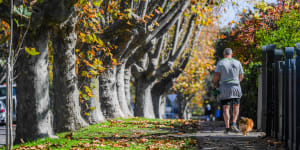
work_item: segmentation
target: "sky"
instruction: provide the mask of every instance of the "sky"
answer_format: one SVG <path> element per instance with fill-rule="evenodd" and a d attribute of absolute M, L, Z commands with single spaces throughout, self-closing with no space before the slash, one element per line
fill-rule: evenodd
<path fill-rule="evenodd" d="M 222 28 L 227 27 L 229 22 L 233 21 L 239 21 L 239 17 L 237 15 L 242 13 L 243 11 L 243 9 L 250 10 L 254 11 L 254 3 L 252 3 L 256 0 L 225 0 L 225 3 L 222 4 L 221 9 L 220 17 L 218 20 L 221 29 Z M 275 3 L 278 1 L 276 0 L 264 0 L 265 2 L 270 3 Z M 224 12 L 224 7 L 227 10 L 225 11 Z"/>

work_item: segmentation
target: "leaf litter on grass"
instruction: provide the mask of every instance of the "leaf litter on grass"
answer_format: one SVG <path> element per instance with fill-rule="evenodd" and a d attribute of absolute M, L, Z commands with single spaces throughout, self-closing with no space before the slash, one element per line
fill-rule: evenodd
<path fill-rule="evenodd" d="M 182 135 L 196 131 L 200 128 L 199 121 L 193 120 L 184 120 L 180 119 L 176 120 L 165 120 L 153 119 L 137 118 L 124 119 L 108 120 L 105 122 L 100 124 L 94 125 L 72 132 L 62 133 L 58 134 L 59 139 L 40 139 L 36 141 L 15 146 L 14 149 L 34 149 L 38 150 L 45 149 L 62 149 L 81 150 L 104 149 L 145 149 L 149 150 L 168 149 L 194 149 L 197 143 L 196 140 L 189 137 L 174 137 L 174 134 Z"/>

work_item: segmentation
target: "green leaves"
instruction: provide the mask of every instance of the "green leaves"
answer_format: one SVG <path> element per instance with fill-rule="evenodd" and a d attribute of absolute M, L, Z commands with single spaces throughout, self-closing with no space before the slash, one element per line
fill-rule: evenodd
<path fill-rule="evenodd" d="M 25 50 L 29 55 L 34 56 L 41 54 L 39 53 L 41 52 L 36 51 L 36 49 L 35 48 L 31 48 L 25 47 Z"/>
<path fill-rule="evenodd" d="M 3 1 L 4 0 L 0 0 L 0 5 Z"/>
<path fill-rule="evenodd" d="M 14 8 L 14 13 L 18 15 L 26 18 L 29 19 L 32 13 L 33 12 L 28 11 L 28 8 L 25 6 L 21 5 L 17 7 L 15 5 Z"/>
<path fill-rule="evenodd" d="M 94 0 L 93 2 L 93 6 L 94 5 L 98 7 L 100 7 L 102 3 L 102 0 Z"/>

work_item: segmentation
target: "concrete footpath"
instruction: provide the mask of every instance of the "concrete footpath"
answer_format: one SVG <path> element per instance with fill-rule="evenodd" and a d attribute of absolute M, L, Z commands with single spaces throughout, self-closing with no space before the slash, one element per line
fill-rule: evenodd
<path fill-rule="evenodd" d="M 0 147 L 1 147 L 6 144 L 6 130 L 5 125 L 0 125 Z M 15 127 L 13 127 L 13 133 L 14 131 L 13 135 L 15 135 L 15 131 L 14 133 L 15 129 Z"/>
<path fill-rule="evenodd" d="M 265 133 L 263 132 L 251 132 L 250 131 L 249 136 L 243 136 L 242 133 L 234 133 L 232 132 L 228 134 L 224 134 L 224 123 L 221 121 L 217 122 L 201 122 L 200 125 L 201 129 L 196 133 L 188 134 L 178 135 L 178 137 L 193 137 L 197 139 L 197 149 L 210 150 L 284 150 L 283 146 L 284 144 L 280 141 L 273 139 L 265 137 Z"/>

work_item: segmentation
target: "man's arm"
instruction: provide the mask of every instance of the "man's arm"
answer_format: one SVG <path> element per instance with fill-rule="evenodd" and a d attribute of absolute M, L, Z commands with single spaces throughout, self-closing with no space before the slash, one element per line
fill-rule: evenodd
<path fill-rule="evenodd" d="M 243 68 L 240 62 L 240 65 L 239 78 L 240 83 L 242 81 L 244 77 L 244 73 Z"/>
<path fill-rule="evenodd" d="M 213 80 L 213 88 L 212 86 L 213 90 L 215 88 L 217 83 L 219 80 L 220 76 L 220 72 L 215 72 Z"/>
<path fill-rule="evenodd" d="M 239 74 L 239 81 L 241 82 L 243 80 L 244 76 L 244 74 Z"/>

